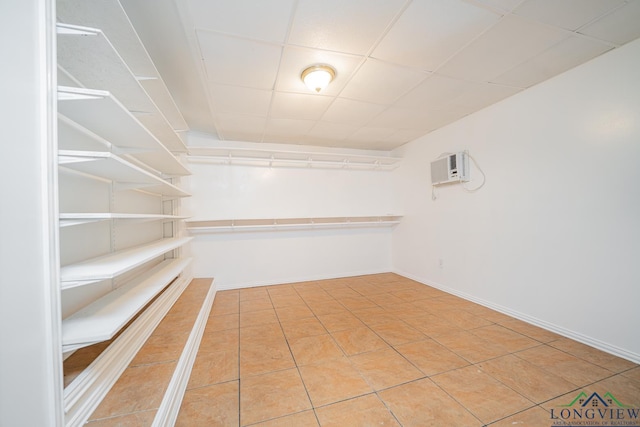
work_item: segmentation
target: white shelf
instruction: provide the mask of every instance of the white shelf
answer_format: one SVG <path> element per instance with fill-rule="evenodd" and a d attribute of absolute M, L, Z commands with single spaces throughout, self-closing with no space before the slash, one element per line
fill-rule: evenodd
<path fill-rule="evenodd" d="M 59 213 L 60 227 L 66 227 L 102 221 L 113 220 L 149 221 L 155 221 L 159 220 L 170 221 L 185 219 L 189 217 L 184 216 L 153 214 L 114 213 L 105 212 L 103 213 Z"/>
<path fill-rule="evenodd" d="M 399 223 L 402 216 L 387 216 L 347 217 L 296 218 L 266 219 L 209 220 L 204 220 L 186 221 L 187 229 L 194 234 L 260 231 L 295 230 L 321 229 L 336 228 L 366 228 L 391 227 Z"/>
<path fill-rule="evenodd" d="M 168 197 L 188 197 L 189 194 L 158 176 L 152 174 L 110 152 L 79 151 L 69 150 L 59 150 L 59 166 L 114 181 L 116 189 L 138 189 Z"/>
<path fill-rule="evenodd" d="M 57 0 L 56 14 L 59 21 L 66 24 L 80 25 L 100 29 L 105 35 L 136 78 L 140 81 L 146 91 L 170 124 L 174 130 L 187 130 L 188 127 L 180 111 L 132 25 L 123 8 L 118 0 Z"/>
<path fill-rule="evenodd" d="M 147 244 L 115 252 L 99 257 L 88 260 L 82 262 L 61 267 L 60 271 L 61 285 L 62 289 L 78 286 L 95 282 L 101 280 L 111 279 L 119 275 L 135 268 L 165 253 L 184 245 L 193 238 L 188 237 L 183 238 L 171 238 L 163 239 Z"/>
<path fill-rule="evenodd" d="M 80 310 L 62 321 L 62 337 L 63 351 L 68 351 L 110 339 L 187 267 L 191 259 L 181 259 L 165 260 L 157 266 L 128 283 Z"/>
<path fill-rule="evenodd" d="M 399 164 L 401 158 L 382 156 L 374 156 L 350 154 L 295 151 L 265 150 L 258 149 L 234 148 L 189 147 L 189 154 L 186 160 L 191 163 L 203 163 L 273 167 L 297 167 L 367 170 L 377 170 L 386 171 L 395 169 Z"/>
<path fill-rule="evenodd" d="M 139 121 L 171 151 L 178 152 L 187 152 L 186 146 L 142 86 L 140 81 L 136 78 L 101 30 L 97 29 L 63 24 L 58 24 L 58 40 L 57 45 L 58 65 L 71 75 L 85 87 L 94 87 L 107 90 L 131 112 L 136 116 Z"/>
<path fill-rule="evenodd" d="M 89 130 L 115 146 L 132 151 L 132 155 L 152 168 L 169 175 L 189 175 L 190 173 L 168 149 L 152 134 L 115 98 L 108 91 L 58 86 L 58 111 L 72 121 Z"/>

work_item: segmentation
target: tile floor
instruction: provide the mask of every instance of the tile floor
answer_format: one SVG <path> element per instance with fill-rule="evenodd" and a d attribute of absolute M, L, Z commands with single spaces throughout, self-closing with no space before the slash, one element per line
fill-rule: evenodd
<path fill-rule="evenodd" d="M 610 394 L 624 404 L 640 408 L 640 366 L 400 276 L 391 273 L 376 275 L 218 292 L 208 322 L 177 421 L 177 426 L 513 426 L 540 426 L 563 425 L 561 420 L 551 420 L 551 410 L 570 403 L 580 392 Z M 122 403 L 118 414 L 97 411 L 103 419 L 91 425 L 146 425 L 154 412 L 152 403 Z M 174 357 L 167 348 L 157 363 L 143 356 L 139 365 L 128 369 L 149 369 L 146 375 L 161 379 Z"/>

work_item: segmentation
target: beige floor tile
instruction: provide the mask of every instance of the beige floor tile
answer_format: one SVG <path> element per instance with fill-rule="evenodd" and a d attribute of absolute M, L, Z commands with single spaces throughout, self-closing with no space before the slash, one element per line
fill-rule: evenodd
<path fill-rule="evenodd" d="M 334 332 L 361 327 L 365 326 L 357 317 L 352 314 L 348 312 L 340 312 L 342 313 L 331 314 L 319 316 L 318 318 L 320 321 L 329 332 Z"/>
<path fill-rule="evenodd" d="M 112 341 L 107 341 L 79 349 L 63 362 L 64 387 L 68 386 L 76 378 L 108 347 Z"/>
<path fill-rule="evenodd" d="M 388 307 L 387 306 L 387 311 L 394 315 L 400 319 L 405 320 L 417 317 L 421 317 L 427 315 L 431 313 L 423 308 L 417 307 L 410 302 L 406 302 L 402 304 L 398 304 Z"/>
<path fill-rule="evenodd" d="M 634 363 L 612 355 L 567 338 L 562 338 L 558 340 L 550 342 L 549 345 L 592 363 L 614 372 L 620 372 L 639 366 Z"/>
<path fill-rule="evenodd" d="M 240 381 L 240 420 L 242 425 L 250 424 L 268 420 L 303 411 L 312 407 L 297 369 L 289 369 L 282 371 L 274 372 L 252 377 L 244 378 Z"/>
<path fill-rule="evenodd" d="M 405 301 L 389 292 L 369 296 L 368 298 L 379 306 L 385 308 L 398 304 L 404 303 Z"/>
<path fill-rule="evenodd" d="M 223 315 L 239 313 L 239 303 L 233 304 L 228 304 L 220 302 L 215 300 L 212 306 L 211 310 L 210 315 L 215 316 L 219 316 Z"/>
<path fill-rule="evenodd" d="M 395 346 L 396 350 L 400 353 L 425 374 L 430 376 L 469 365 L 469 363 L 465 360 L 433 340 L 428 340 Z"/>
<path fill-rule="evenodd" d="M 566 425 L 563 423 L 557 423 L 557 420 L 552 420 L 549 412 L 537 406 L 530 409 L 518 413 L 491 424 L 490 427 L 512 427 L 517 426 L 530 427 L 551 426 Z"/>
<path fill-rule="evenodd" d="M 164 363 L 178 360 L 182 352 L 189 334 L 176 335 L 178 334 L 166 334 L 160 335 L 152 334 L 147 340 L 130 364 L 131 367 L 136 366 L 158 363 Z"/>
<path fill-rule="evenodd" d="M 387 348 L 389 346 L 372 331 L 366 327 L 360 327 L 362 328 L 351 329 L 332 333 L 332 335 L 338 344 L 342 349 L 346 355 L 350 356 L 375 350 Z"/>
<path fill-rule="evenodd" d="M 475 329 L 469 332 L 488 341 L 499 345 L 505 348 L 509 353 L 514 352 L 537 346 L 540 343 L 532 339 L 521 334 L 506 328 L 500 325 L 492 325 Z"/>
<path fill-rule="evenodd" d="M 218 426 L 222 427 L 231 426 L 237 426 L 239 422 L 239 416 L 238 381 L 233 381 L 185 391 L 184 398 L 178 416 L 176 423 L 176 427 L 209 426 Z"/>
<path fill-rule="evenodd" d="M 516 353 L 514 355 L 529 362 L 570 382 L 580 387 L 587 385 L 610 376 L 613 374 L 611 371 L 592 364 L 586 361 L 554 348 L 546 345 L 539 346 Z"/>
<path fill-rule="evenodd" d="M 376 306 L 361 309 L 353 310 L 350 312 L 362 321 L 366 323 L 368 321 L 374 323 L 379 323 L 385 321 L 385 319 L 396 320 L 395 316 L 393 316 L 387 312 L 384 308 L 376 305 Z"/>
<path fill-rule="evenodd" d="M 218 316 L 209 316 L 205 329 L 205 333 L 209 332 L 213 332 L 231 329 L 237 329 L 239 326 L 239 316 L 238 312 L 233 314 L 230 314 Z"/>
<path fill-rule="evenodd" d="M 501 323 L 504 327 L 529 337 L 533 339 L 543 343 L 547 343 L 562 338 L 561 336 L 556 334 L 552 332 L 536 326 L 530 324 L 517 319 L 513 319 Z"/>
<path fill-rule="evenodd" d="M 329 301 L 311 301 L 307 302 L 308 306 L 316 316 L 322 316 L 331 314 L 342 313 L 348 313 L 348 310 L 338 302 L 334 300 Z"/>
<path fill-rule="evenodd" d="M 425 315 L 417 317 L 410 318 L 403 320 L 408 324 L 421 332 L 427 336 L 433 338 L 444 335 L 453 334 L 464 331 L 459 327 L 447 322 L 441 318 L 435 315 Z"/>
<path fill-rule="evenodd" d="M 205 352 L 199 351 L 194 363 L 187 387 L 188 389 L 235 380 L 239 378 L 239 357 L 238 350 L 233 351 L 211 352 Z"/>
<path fill-rule="evenodd" d="M 227 330 L 208 332 L 206 330 L 202 337 L 199 349 L 199 351 L 207 352 L 230 351 L 237 351 L 239 343 L 239 329 L 227 329 Z"/>
<path fill-rule="evenodd" d="M 158 408 L 171 377 L 175 369 L 176 363 L 164 363 L 135 367 L 131 367 L 126 369 L 105 398 L 91 416 L 90 419 L 98 419 Z"/>
<path fill-rule="evenodd" d="M 576 389 L 578 386 L 564 379 L 513 355 L 507 355 L 502 357 L 483 362 L 477 365 L 483 371 L 535 403 L 540 403 L 551 399 L 555 397 Z"/>
<path fill-rule="evenodd" d="M 268 324 L 243 328 L 239 329 L 240 343 L 241 346 L 249 344 L 264 343 L 268 343 L 277 340 L 284 340 L 285 337 L 279 324 Z"/>
<path fill-rule="evenodd" d="M 366 353 L 350 357 L 351 361 L 368 383 L 372 386 L 374 390 L 380 390 L 411 381 L 424 377 L 424 374 L 393 349 L 385 349 Z"/>
<path fill-rule="evenodd" d="M 462 310 L 456 310 L 454 311 L 446 312 L 441 315 L 442 319 L 462 329 L 466 330 L 479 328 L 492 325 L 493 323 L 485 319 Z"/>
<path fill-rule="evenodd" d="M 372 388 L 370 387 L 350 361 L 346 358 L 332 360 L 328 362 L 300 367 L 299 370 L 314 407 L 318 407 L 346 399 L 366 394 L 372 392 Z"/>
<path fill-rule="evenodd" d="M 377 305 L 371 301 L 364 297 L 360 296 L 359 297 L 343 298 L 339 299 L 339 302 L 351 311 L 364 309 L 366 308 L 377 307 Z"/>
<path fill-rule="evenodd" d="M 640 382 L 620 374 L 607 378 L 596 383 L 591 386 L 595 390 L 604 397 L 603 393 L 610 393 L 623 404 L 637 408 L 640 408 Z"/>
<path fill-rule="evenodd" d="M 134 427 L 151 426 L 158 410 L 151 410 L 149 411 L 135 412 L 130 414 L 93 421 L 86 424 L 87 427 Z"/>
<path fill-rule="evenodd" d="M 313 363 L 325 362 L 337 358 L 341 358 L 345 355 L 336 344 L 333 339 L 329 334 L 298 338 L 289 340 L 289 345 L 294 357 L 297 366 L 301 366 Z"/>
<path fill-rule="evenodd" d="M 397 345 L 423 340 L 427 338 L 424 334 L 413 328 L 406 323 L 400 320 L 391 320 L 381 323 L 375 323 L 369 327 L 379 336 L 390 345 L 394 346 Z"/>
<path fill-rule="evenodd" d="M 273 309 L 273 306 L 269 297 L 268 296 L 264 298 L 241 300 L 240 303 L 240 313 L 254 311 L 258 311 L 262 310 Z"/>
<path fill-rule="evenodd" d="M 242 328 L 246 327 L 257 326 L 274 323 L 278 323 L 278 319 L 276 313 L 274 309 L 267 309 L 263 310 L 244 312 L 240 312 L 240 327 Z"/>
<path fill-rule="evenodd" d="M 377 396 L 372 394 L 336 403 L 316 410 L 321 427 L 358 427 L 381 426 L 399 426 L 396 420 L 393 416 Z"/>
<path fill-rule="evenodd" d="M 169 312 L 152 333 L 156 335 L 180 334 L 184 334 L 188 335 L 193 327 L 195 319 L 196 310 L 193 310 L 189 313 L 177 313 L 170 310 Z"/>
<path fill-rule="evenodd" d="M 635 380 L 636 381 L 640 382 L 640 367 L 639 367 L 623 372 L 623 374 L 624 376 Z"/>
<path fill-rule="evenodd" d="M 467 331 L 434 337 L 435 340 L 448 349 L 472 363 L 477 363 L 486 360 L 505 355 L 509 353 L 507 349 L 499 344 L 490 342 Z"/>
<path fill-rule="evenodd" d="M 276 311 L 279 321 L 283 322 L 315 317 L 314 313 L 306 306 L 296 306 L 277 308 Z"/>
<path fill-rule="evenodd" d="M 240 350 L 240 374 L 242 378 L 295 367 L 295 363 L 286 341 L 282 340 L 276 340 L 266 343 L 256 343 L 241 345 Z"/>
<path fill-rule="evenodd" d="M 240 301 L 245 301 L 255 299 L 268 299 L 269 297 L 267 287 L 253 287 L 251 288 L 243 288 L 239 290 Z"/>
<path fill-rule="evenodd" d="M 422 379 L 413 382 L 388 389 L 378 393 L 381 398 L 404 427 L 456 427 L 463 426 L 467 427 L 482 426 L 481 422 L 429 379 Z"/>
<path fill-rule="evenodd" d="M 268 421 L 252 424 L 251 427 L 319 427 L 315 414 L 313 410 L 308 410 Z"/>
<path fill-rule="evenodd" d="M 289 340 L 306 337 L 326 334 L 328 332 L 317 318 L 305 318 L 307 319 L 294 320 L 280 323 L 287 339 Z"/>
<path fill-rule="evenodd" d="M 474 366 L 470 366 L 431 377 L 433 381 L 484 423 L 489 423 L 534 406 L 532 402 Z"/>
<path fill-rule="evenodd" d="M 301 306 L 306 305 L 304 301 L 301 297 L 296 294 L 292 294 L 290 295 L 271 295 L 271 302 L 275 308 L 281 308 L 295 306 Z"/>

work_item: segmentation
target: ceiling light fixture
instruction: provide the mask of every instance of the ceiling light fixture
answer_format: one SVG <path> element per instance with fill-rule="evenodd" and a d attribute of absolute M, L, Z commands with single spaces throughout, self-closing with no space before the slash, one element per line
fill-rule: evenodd
<path fill-rule="evenodd" d="M 335 78 L 336 72 L 330 65 L 318 64 L 309 67 L 304 70 L 301 75 L 301 79 L 309 89 L 318 93 L 327 87 L 330 82 Z"/>

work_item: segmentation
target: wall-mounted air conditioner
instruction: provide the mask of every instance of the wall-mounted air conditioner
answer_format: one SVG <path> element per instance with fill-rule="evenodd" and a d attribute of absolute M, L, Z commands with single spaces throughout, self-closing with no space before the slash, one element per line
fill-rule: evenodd
<path fill-rule="evenodd" d="M 465 152 L 457 152 L 459 153 L 449 154 L 436 160 L 431 163 L 431 179 L 432 185 L 437 185 L 455 182 L 465 182 L 469 181 L 469 175 L 468 154 Z"/>

